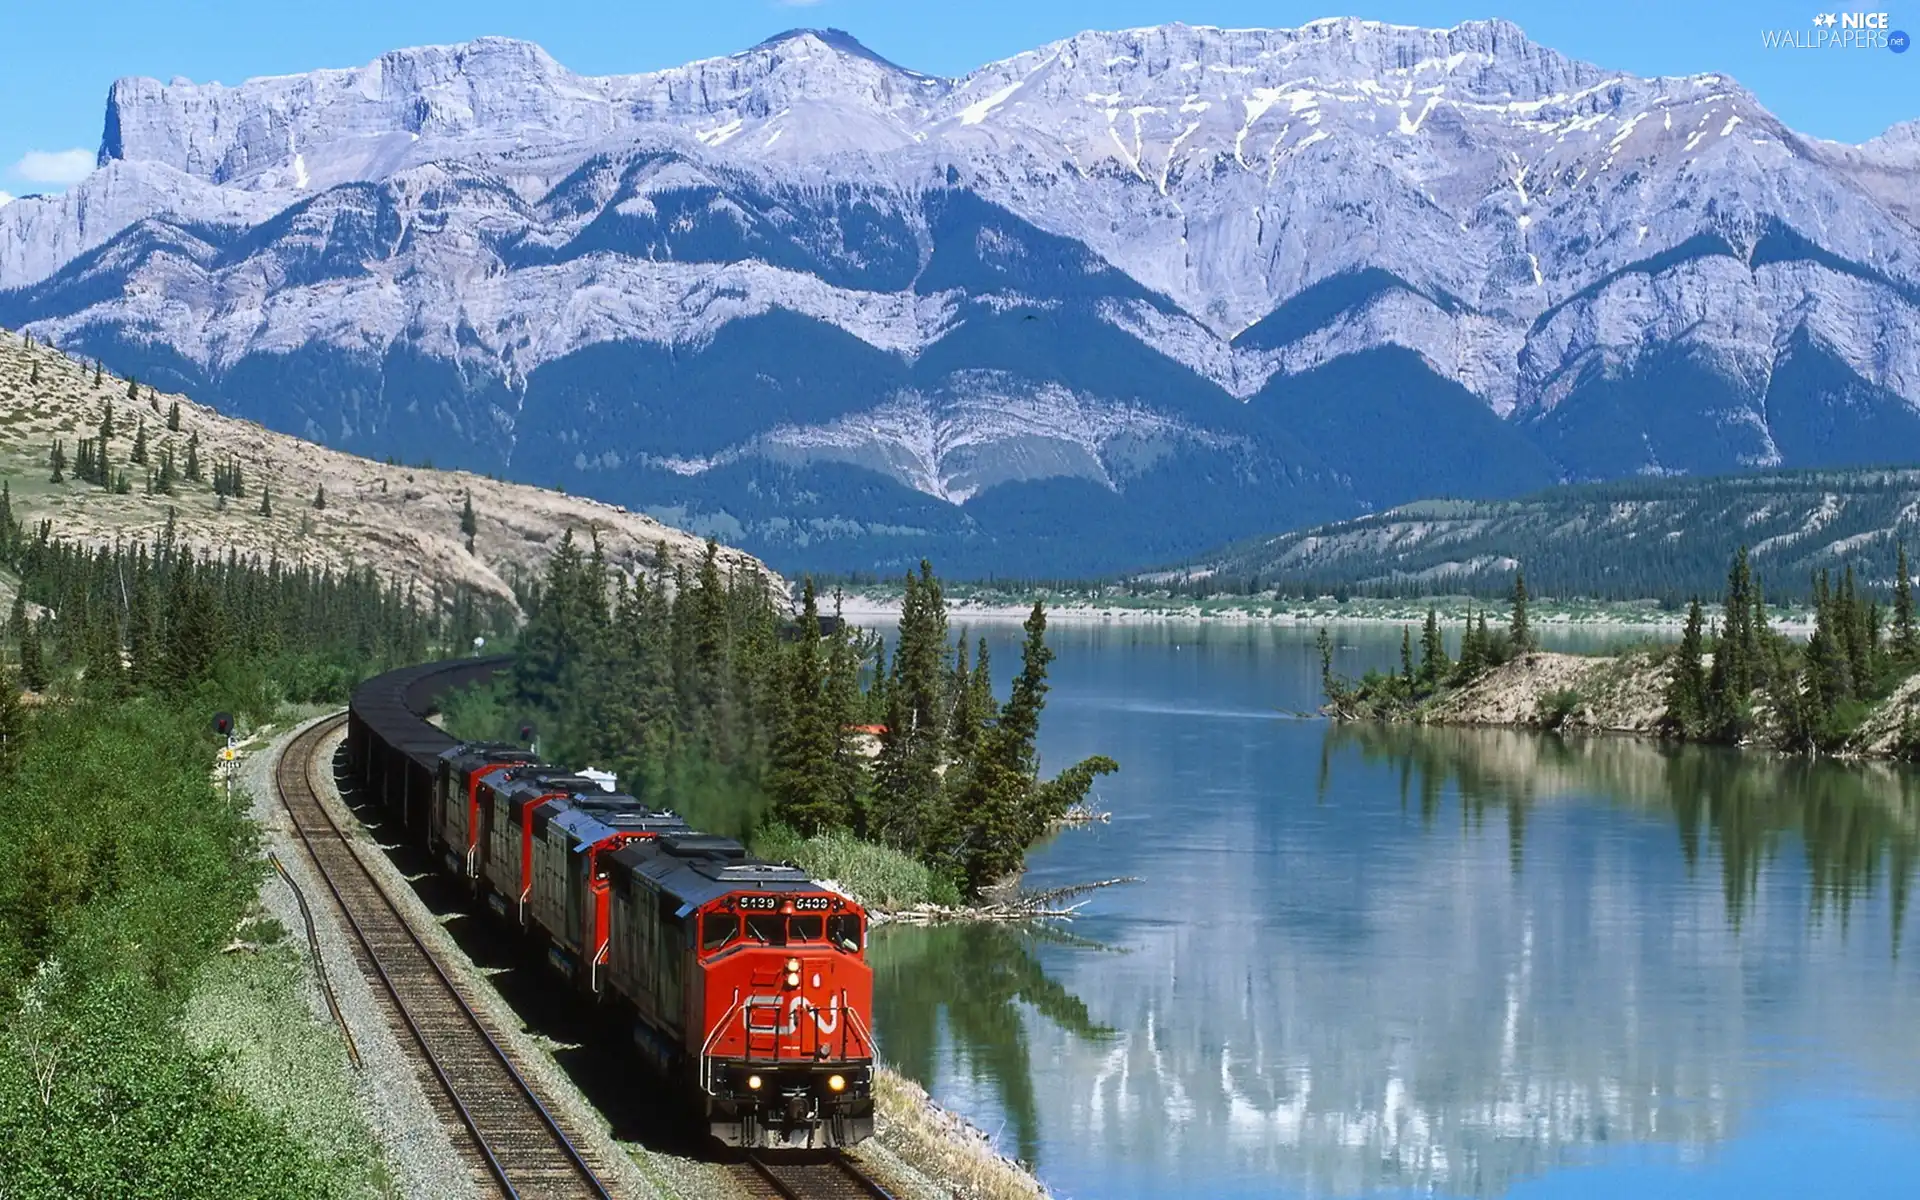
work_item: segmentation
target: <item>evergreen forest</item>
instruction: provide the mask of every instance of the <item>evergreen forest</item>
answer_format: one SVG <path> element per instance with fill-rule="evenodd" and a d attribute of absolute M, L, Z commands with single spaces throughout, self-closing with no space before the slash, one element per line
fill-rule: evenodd
<path fill-rule="evenodd" d="M 721 570 L 713 543 L 696 569 L 672 563 L 661 546 L 651 569 L 627 578 L 610 568 L 597 548 L 566 538 L 532 594 L 513 672 L 494 720 L 494 733 L 534 721 L 544 758 L 615 769 L 626 788 L 648 803 L 680 811 L 699 827 L 745 836 L 769 829 L 803 838 L 846 833 L 907 855 L 974 896 L 1017 875 L 1027 850 L 1116 763 L 1099 755 L 1042 779 L 1035 742 L 1049 684 L 1045 613 L 1037 604 L 1026 621 L 1024 644 L 1004 700 L 996 695 L 986 644 L 971 648 L 951 636 L 940 582 L 927 562 L 907 577 L 905 606 L 890 663 L 879 639 L 820 611 L 820 597 L 805 583 L 798 621 L 783 617 L 759 572 Z"/>

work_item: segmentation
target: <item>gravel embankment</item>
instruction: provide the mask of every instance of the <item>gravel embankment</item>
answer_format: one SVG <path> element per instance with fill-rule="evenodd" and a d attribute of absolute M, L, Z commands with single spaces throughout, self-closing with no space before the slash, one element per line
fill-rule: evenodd
<path fill-rule="evenodd" d="M 465 1200 L 479 1194 L 466 1164 L 457 1153 L 418 1083 L 411 1061 L 397 1041 L 379 1003 L 352 956 L 350 931 L 341 923 L 324 884 L 306 856 L 273 789 L 273 770 L 282 750 L 304 724 L 247 749 L 234 784 L 250 798 L 252 815 L 260 826 L 263 849 L 275 852 L 304 892 L 314 916 L 324 967 L 363 1063 L 353 1080 L 362 1115 L 375 1134 L 397 1190 L 413 1200 Z M 315 1017 L 331 1026 L 333 1021 L 315 976 L 300 909 L 284 879 L 273 871 L 261 887 L 261 906 L 285 927 L 303 965 L 302 990 Z"/>

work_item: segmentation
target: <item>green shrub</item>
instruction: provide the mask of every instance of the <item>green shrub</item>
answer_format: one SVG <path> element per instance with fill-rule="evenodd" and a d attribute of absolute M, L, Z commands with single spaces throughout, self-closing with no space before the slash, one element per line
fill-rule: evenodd
<path fill-rule="evenodd" d="M 786 826 L 774 825 L 762 829 L 753 839 L 753 852 L 766 859 L 796 863 L 818 879 L 831 880 L 872 910 L 900 910 L 921 903 L 956 905 L 962 901 L 956 884 L 907 854 L 886 846 L 862 840 L 845 831 L 829 831 L 804 840 Z"/>
<path fill-rule="evenodd" d="M 240 801 L 230 803 L 209 782 L 213 744 L 200 713 L 141 699 L 110 705 L 59 705 L 35 714 L 17 768 L 0 786 L 0 1191 L 10 1200 L 33 1197 L 136 1196 L 304 1197 L 341 1194 L 336 1176 L 282 1126 L 222 1086 L 214 1057 L 193 1050 L 182 1033 L 182 1010 L 203 967 L 228 939 L 255 896 L 261 866 Z"/>
<path fill-rule="evenodd" d="M 1535 722 L 1543 729 L 1556 730 L 1562 728 L 1567 720 L 1583 703 L 1583 698 L 1576 689 L 1562 688 L 1542 696 L 1537 703 Z"/>

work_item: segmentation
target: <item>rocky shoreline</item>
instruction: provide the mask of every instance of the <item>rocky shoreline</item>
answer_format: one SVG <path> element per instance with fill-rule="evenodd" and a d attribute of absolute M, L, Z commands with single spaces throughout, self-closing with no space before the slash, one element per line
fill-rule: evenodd
<path fill-rule="evenodd" d="M 1379 715 L 1377 719 L 1436 725 L 1547 730 L 1569 733 L 1662 737 L 1667 691 L 1671 677 L 1671 659 L 1658 650 L 1644 649 L 1616 655 L 1588 655 L 1535 651 L 1490 669 L 1468 684 L 1451 690 L 1402 716 Z M 1909 717 L 1920 718 L 1920 675 L 1916 675 L 1873 704 L 1844 748 L 1827 754 L 1839 758 L 1888 759 L 1898 757 L 1897 742 Z M 1765 748 L 1770 714 L 1761 709 L 1755 733 L 1740 745 Z"/>

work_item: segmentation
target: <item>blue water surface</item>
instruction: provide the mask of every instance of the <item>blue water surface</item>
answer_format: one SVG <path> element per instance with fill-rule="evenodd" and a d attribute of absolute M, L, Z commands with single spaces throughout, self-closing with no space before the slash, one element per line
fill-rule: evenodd
<path fill-rule="evenodd" d="M 1126 874 L 1140 882 L 1096 892 L 1060 931 L 881 929 L 875 939 L 882 1050 L 1068 1197 L 1703 1197 L 1920 1195 L 1920 968 L 1903 929 L 1920 819 L 1920 784 L 1905 770 L 1800 763 L 1766 756 L 1504 731 L 1331 726 L 1299 714 L 1316 703 L 1320 662 L 1304 628 L 1055 625 L 1053 680 L 1041 746 L 1049 770 L 1100 751 L 1124 765 L 1098 787 L 1112 823 L 1063 833 L 1033 854 L 1028 885 L 1042 888 Z M 1398 630 L 1340 629 L 1336 665 L 1347 672 L 1398 663 Z M 1002 685 L 1017 659 L 1017 628 L 987 625 Z"/>

